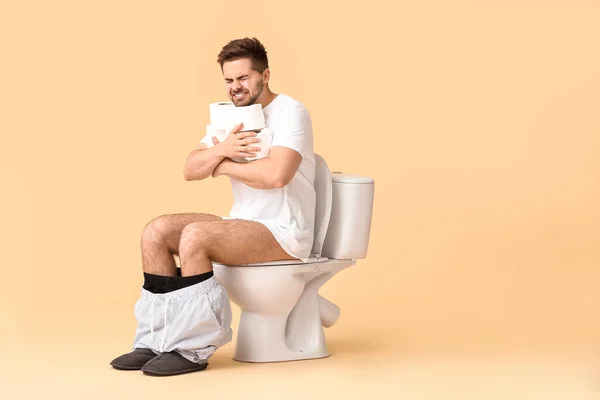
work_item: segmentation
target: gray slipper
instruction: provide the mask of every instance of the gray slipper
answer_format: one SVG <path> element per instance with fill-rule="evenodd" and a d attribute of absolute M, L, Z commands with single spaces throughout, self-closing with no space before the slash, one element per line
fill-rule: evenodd
<path fill-rule="evenodd" d="M 163 353 L 147 362 L 142 368 L 143 373 L 152 376 L 169 376 L 183 374 L 203 370 L 209 365 L 205 360 L 200 363 L 195 363 L 188 360 L 178 353 L 174 351 L 171 352 Z"/>
<path fill-rule="evenodd" d="M 151 349 L 141 348 L 137 348 L 131 352 L 120 356 L 116 358 L 110 363 L 115 369 L 122 370 L 139 370 L 149 361 L 157 356 Z"/>

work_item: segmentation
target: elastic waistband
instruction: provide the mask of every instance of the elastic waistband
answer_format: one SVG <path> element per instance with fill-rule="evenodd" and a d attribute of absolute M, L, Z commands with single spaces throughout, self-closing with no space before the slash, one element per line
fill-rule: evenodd
<path fill-rule="evenodd" d="M 169 299 L 174 302 L 178 300 L 183 301 L 192 299 L 196 299 L 215 288 L 220 286 L 215 277 L 213 275 L 212 277 L 200 283 L 167 293 L 156 294 L 142 288 L 141 299 L 144 300 L 157 300 L 159 301 Z"/>

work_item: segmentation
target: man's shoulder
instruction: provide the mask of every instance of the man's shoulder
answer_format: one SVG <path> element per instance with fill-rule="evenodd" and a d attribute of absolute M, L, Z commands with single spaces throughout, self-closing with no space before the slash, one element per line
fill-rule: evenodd
<path fill-rule="evenodd" d="M 284 94 L 280 94 L 277 96 L 281 98 L 282 108 L 288 109 L 294 109 L 303 111 L 308 113 L 308 111 L 304 104 L 298 100 L 288 95 Z"/>

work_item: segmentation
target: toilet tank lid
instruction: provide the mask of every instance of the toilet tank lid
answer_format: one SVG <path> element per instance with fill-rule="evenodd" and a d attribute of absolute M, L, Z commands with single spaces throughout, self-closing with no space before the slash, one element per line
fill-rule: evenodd
<path fill-rule="evenodd" d="M 372 178 L 358 175 L 348 174 L 341 172 L 331 172 L 332 181 L 335 183 L 340 183 L 363 184 L 371 184 L 375 182 Z"/>

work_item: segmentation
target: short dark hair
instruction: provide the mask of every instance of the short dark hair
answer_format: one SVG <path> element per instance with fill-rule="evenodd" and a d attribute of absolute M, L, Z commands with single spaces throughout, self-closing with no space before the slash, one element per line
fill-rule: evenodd
<path fill-rule="evenodd" d="M 237 39 L 231 41 L 223 47 L 218 56 L 217 62 L 219 63 L 222 69 L 225 62 L 238 60 L 244 58 L 250 58 L 252 65 L 252 69 L 257 71 L 263 73 L 265 69 L 269 68 L 268 63 L 267 53 L 265 48 L 257 38 L 247 38 Z"/>

